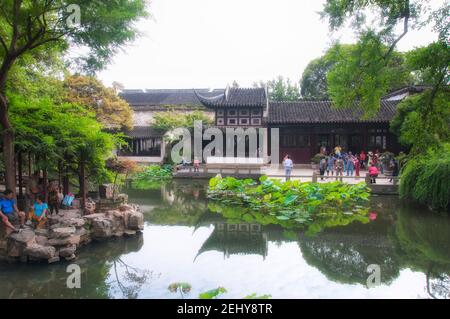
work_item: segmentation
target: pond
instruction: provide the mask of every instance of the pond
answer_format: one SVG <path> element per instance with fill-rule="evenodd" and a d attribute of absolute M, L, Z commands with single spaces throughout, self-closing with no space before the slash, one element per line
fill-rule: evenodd
<path fill-rule="evenodd" d="M 93 244 L 80 250 L 76 263 L 81 267 L 81 289 L 68 289 L 66 285 L 68 263 L 45 265 L 0 265 L 0 298 L 181 298 L 180 294 L 168 291 L 168 285 L 177 282 L 189 283 L 193 289 L 184 294 L 184 298 L 197 298 L 200 293 L 219 287 L 227 288 L 223 298 L 242 298 L 252 294 L 269 295 L 273 298 L 450 298 L 450 218 L 445 215 L 435 214 L 405 206 L 394 197 L 372 197 L 369 221 L 347 221 L 324 226 L 321 231 L 311 235 L 300 229 L 286 229 L 276 224 L 235 219 L 233 212 L 238 216 L 239 208 L 227 207 L 227 213 L 218 213 L 218 205 L 206 199 L 206 182 L 173 181 L 153 190 L 126 190 L 130 202 L 139 204 L 145 215 L 145 229 L 141 236 Z M 379 268 L 379 284 L 367 285 L 369 265 Z"/>

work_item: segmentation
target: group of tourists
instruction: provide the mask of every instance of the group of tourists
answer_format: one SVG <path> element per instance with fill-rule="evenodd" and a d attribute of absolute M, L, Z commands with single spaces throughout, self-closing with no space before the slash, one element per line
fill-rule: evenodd
<path fill-rule="evenodd" d="M 0 199 L 0 215 L 1 221 L 6 228 L 8 233 L 13 232 L 18 232 L 24 227 L 25 223 L 32 226 L 33 225 L 37 228 L 41 228 L 45 225 L 48 216 L 59 212 L 59 208 L 64 199 L 64 197 L 59 186 L 53 182 L 49 183 L 48 187 L 44 188 L 42 184 L 36 179 L 30 178 L 27 189 L 27 197 L 30 203 L 28 211 L 28 214 L 18 209 L 18 206 L 13 191 L 8 189 L 4 191 L 3 195 Z M 45 200 L 47 196 L 48 201 Z"/>
<path fill-rule="evenodd" d="M 377 150 L 374 152 L 370 151 L 367 153 L 361 150 L 360 154 L 354 154 L 350 151 L 348 152 L 344 152 L 342 146 L 336 146 L 330 154 L 327 154 L 325 148 L 321 149 L 321 154 L 319 164 L 319 168 L 321 179 L 324 180 L 324 176 L 336 176 L 336 179 L 345 176 L 351 176 L 360 177 L 360 172 L 362 169 L 366 169 L 370 176 L 370 183 L 376 183 L 376 179 L 380 174 L 384 174 L 385 166 L 382 162 L 386 162 L 385 155 L 388 152 L 381 153 Z M 399 165 L 397 160 L 392 156 L 389 160 L 388 168 L 392 173 L 392 177 L 389 182 L 392 182 L 394 177 L 398 176 L 399 172 Z M 285 169 L 286 180 L 290 179 L 293 166 L 293 162 L 290 156 L 286 155 L 283 161 L 283 165 Z"/>

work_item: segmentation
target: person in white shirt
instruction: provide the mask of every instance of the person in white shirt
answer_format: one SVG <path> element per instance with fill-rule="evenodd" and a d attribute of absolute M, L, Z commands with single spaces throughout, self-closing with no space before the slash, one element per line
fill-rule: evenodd
<path fill-rule="evenodd" d="M 284 160 L 283 163 L 285 170 L 286 181 L 289 180 L 290 180 L 290 178 L 293 166 L 293 162 L 290 157 L 291 156 L 287 155 Z"/>

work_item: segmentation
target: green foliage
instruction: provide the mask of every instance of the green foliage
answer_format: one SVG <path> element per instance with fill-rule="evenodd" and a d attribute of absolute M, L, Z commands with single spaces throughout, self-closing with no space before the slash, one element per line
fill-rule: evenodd
<path fill-rule="evenodd" d="M 311 162 L 317 164 L 319 164 L 321 160 L 322 159 L 326 157 L 324 154 L 318 153 L 312 158 L 311 157 Z"/>
<path fill-rule="evenodd" d="M 336 30 L 343 27 L 347 21 L 351 21 L 352 28 L 358 32 L 358 38 L 357 49 L 352 52 L 349 58 L 342 59 L 334 69 L 328 75 L 329 95 L 338 107 L 350 106 L 354 101 L 358 100 L 368 116 L 375 114 L 379 107 L 381 98 L 387 91 L 393 81 L 401 80 L 407 73 L 402 67 L 400 54 L 394 52 L 397 45 L 407 33 L 414 29 L 415 24 L 420 22 L 421 26 L 432 24 L 438 35 L 439 43 L 448 48 L 448 32 L 449 28 L 448 17 L 449 9 L 448 4 L 443 4 L 437 9 L 429 10 L 423 1 L 407 1 L 385 0 L 363 1 L 341 0 L 327 0 L 322 13 L 322 17 L 327 18 L 331 29 Z M 368 13 L 379 17 L 379 25 L 375 26 L 366 23 L 366 17 Z M 434 65 L 433 56 L 429 50 L 421 56 L 427 58 L 421 61 Z M 389 72 L 389 67 L 399 65 L 398 72 Z M 398 27 L 402 27 L 402 32 L 398 33 Z M 448 58 L 446 62 L 448 68 Z"/>
<path fill-rule="evenodd" d="M 328 94 L 327 75 L 330 70 L 335 63 L 335 61 L 329 59 L 329 57 L 326 53 L 325 55 L 319 58 L 314 59 L 308 64 L 303 72 L 302 77 L 300 83 L 301 91 L 301 95 L 303 99 L 312 100 L 328 100 L 329 98 Z"/>
<path fill-rule="evenodd" d="M 250 179 L 237 179 L 230 177 L 223 178 L 218 176 L 211 179 L 209 184 L 208 197 L 214 201 L 209 206 L 212 211 L 220 212 L 232 222 L 243 220 L 247 222 L 257 222 L 264 225 L 271 224 L 278 224 L 286 228 L 308 227 L 308 233 L 312 234 L 320 231 L 324 228 L 339 225 L 344 225 L 356 220 L 364 222 L 368 221 L 367 216 L 368 209 L 366 205 L 370 195 L 369 190 L 363 183 L 351 185 L 339 182 L 325 183 L 316 183 L 293 181 L 283 182 L 263 176 L 258 183 Z M 245 210 L 237 210 L 234 206 L 242 206 Z M 229 209 L 223 205 L 229 205 Z"/>
<path fill-rule="evenodd" d="M 442 147 L 436 151 L 430 151 L 426 154 L 410 159 L 406 164 L 402 171 L 400 187 L 400 197 L 405 198 L 412 199 L 422 204 L 427 205 L 433 209 L 450 211 L 450 144 L 442 144 Z"/>
<path fill-rule="evenodd" d="M 86 161 L 90 177 L 101 180 L 107 177 L 107 171 L 105 165 L 105 161 L 110 155 L 115 146 L 121 142 L 121 138 L 103 131 L 103 126 L 96 121 L 95 115 L 76 105 L 67 103 L 55 105 L 53 100 L 47 97 L 37 98 L 24 97 L 16 94 L 10 94 L 10 114 L 16 137 L 15 141 L 17 150 L 37 155 L 40 161 L 36 163 L 38 168 L 50 170 L 58 167 L 58 162 L 70 159 L 74 162 Z"/>
<path fill-rule="evenodd" d="M 271 80 L 267 82 L 262 81 L 253 83 L 253 87 L 263 87 L 263 88 L 267 86 L 269 94 L 270 100 L 275 101 L 298 101 L 300 98 L 300 90 L 298 85 L 291 83 L 290 79 L 285 79 L 281 76 L 279 76 L 275 79 Z"/>
<path fill-rule="evenodd" d="M 99 122 L 109 129 L 120 129 L 124 128 L 129 129 L 133 127 L 133 111 L 127 102 L 120 98 L 115 89 L 105 87 L 99 80 L 94 77 L 88 76 L 75 75 L 71 76 L 67 76 L 64 81 L 64 101 L 84 106 L 89 110 L 95 112 L 97 118 Z"/>
<path fill-rule="evenodd" d="M 175 111 L 159 112 L 155 113 L 152 124 L 152 128 L 158 129 L 165 132 L 170 131 L 177 128 L 186 128 L 190 129 L 194 128 L 194 121 L 201 121 L 205 125 L 212 124 L 212 119 L 202 111 L 197 110 L 190 113 L 180 113 Z"/>
<path fill-rule="evenodd" d="M 368 32 L 361 36 L 360 40 L 355 46 L 346 46 L 336 45 L 328 52 L 329 58 L 336 62 L 327 75 L 328 89 L 329 95 L 337 107 L 344 108 L 350 107 L 354 105 L 355 101 L 359 101 L 359 105 L 365 112 L 366 117 L 373 115 L 379 110 L 381 98 L 392 89 L 405 85 L 410 81 L 410 71 L 405 67 L 403 54 L 393 51 L 387 60 L 381 57 L 388 53 L 388 48 L 384 45 L 379 36 L 372 32 Z"/>
<path fill-rule="evenodd" d="M 351 73 L 357 69 L 358 73 L 363 70 L 358 68 L 359 66 L 354 65 L 356 60 L 360 60 L 363 54 L 371 55 L 371 52 L 363 52 L 360 44 L 339 44 L 333 46 L 322 56 L 310 62 L 305 69 L 300 83 L 302 98 L 310 100 L 322 100 L 331 98 L 328 93 L 329 89 L 328 79 L 330 79 L 331 86 L 330 90 L 334 92 L 331 97 L 341 96 L 348 93 L 349 88 L 343 87 L 345 81 L 351 81 L 353 77 L 358 75 Z M 393 59 L 382 72 L 386 72 L 386 92 L 410 83 L 412 80 L 406 67 L 403 55 L 395 51 Z M 334 100 L 339 106 L 344 107 L 352 105 L 354 101 L 352 95 L 343 101 Z M 376 66 L 371 66 L 374 67 L 373 72 L 377 72 Z M 368 55 L 365 59 L 372 59 Z M 379 48 L 383 51 L 387 48 Z M 366 42 L 366 49 L 369 50 Z M 376 47 L 371 49 L 379 50 Z"/>
<path fill-rule="evenodd" d="M 136 189 L 159 189 L 161 184 L 161 183 L 172 180 L 173 170 L 171 165 L 158 166 L 160 165 L 151 165 L 147 167 L 141 172 L 136 173 L 133 177 L 132 187 Z"/>
<path fill-rule="evenodd" d="M 215 299 L 221 295 L 227 292 L 227 290 L 226 289 L 222 287 L 218 287 L 218 288 L 207 291 L 199 294 L 199 299 Z"/>
<path fill-rule="evenodd" d="M 271 297 L 271 295 L 261 295 L 259 296 L 255 293 L 253 293 L 249 295 L 243 298 L 246 299 L 270 299 Z"/>

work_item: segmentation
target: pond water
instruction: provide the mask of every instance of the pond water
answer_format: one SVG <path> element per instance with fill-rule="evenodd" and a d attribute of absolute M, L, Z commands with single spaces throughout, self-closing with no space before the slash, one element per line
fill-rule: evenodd
<path fill-rule="evenodd" d="M 222 298 L 241 298 L 254 293 L 261 295 L 269 294 L 274 298 L 450 298 L 450 219 L 447 215 L 434 214 L 402 205 L 395 197 L 372 197 L 369 223 L 356 221 L 346 225 L 333 225 L 312 236 L 301 230 L 287 230 L 278 225 L 264 225 L 254 222 L 227 219 L 213 209 L 205 196 L 206 184 L 201 182 L 175 181 L 153 190 L 126 190 L 130 202 L 139 204 L 145 215 L 145 228 L 143 234 L 136 237 L 93 244 L 80 250 L 76 263 L 81 267 L 81 289 L 67 289 L 66 284 L 68 263 L 45 265 L 0 265 L 0 298 L 181 298 L 180 294 L 170 292 L 167 287 L 174 282 L 188 282 L 193 288 L 184 298 L 197 298 L 199 293 L 219 287 L 225 287 L 227 291 Z M 379 265 L 381 284 L 367 288 L 368 265 Z"/>

